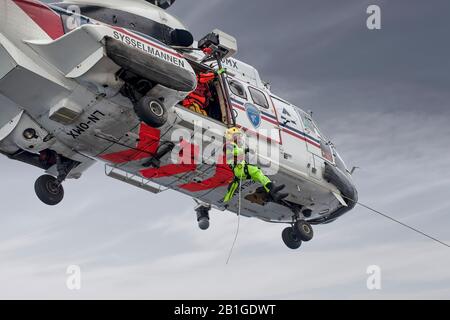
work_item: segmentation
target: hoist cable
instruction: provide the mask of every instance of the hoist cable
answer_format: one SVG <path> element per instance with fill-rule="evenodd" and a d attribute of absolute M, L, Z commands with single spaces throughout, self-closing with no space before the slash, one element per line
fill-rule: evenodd
<path fill-rule="evenodd" d="M 233 251 L 234 248 L 237 241 L 238 236 L 240 228 L 240 220 L 241 214 L 240 216 L 241 210 L 241 194 L 242 176 L 239 181 L 238 203 L 237 222 L 237 226 L 233 243 L 232 244 L 229 254 L 226 264 L 228 265 L 229 262 L 231 258 Z"/>
<path fill-rule="evenodd" d="M 373 208 L 360 202 L 356 202 L 348 197 L 344 197 L 347 199 L 353 202 L 354 202 L 364 208 L 383 217 L 396 223 L 417 233 L 434 241 L 440 244 L 450 248 L 450 245 L 418 229 L 408 225 L 392 217 L 387 214 Z"/>

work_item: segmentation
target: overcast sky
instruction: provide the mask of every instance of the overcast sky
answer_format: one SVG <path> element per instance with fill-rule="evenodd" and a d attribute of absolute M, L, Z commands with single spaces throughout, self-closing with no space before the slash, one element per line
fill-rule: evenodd
<path fill-rule="evenodd" d="M 297 251 L 289 251 L 280 240 L 282 227 L 247 218 L 241 219 L 241 231 L 230 265 L 225 264 L 236 226 L 236 215 L 212 212 L 211 228 L 205 232 L 198 231 L 191 199 L 171 191 L 156 196 L 105 177 L 101 165 L 94 166 L 82 179 L 65 183 L 66 199 L 55 209 L 41 204 L 34 194 L 33 181 L 41 174 L 40 170 L 1 157 L 0 193 L 0 298 L 65 298 L 212 299 L 221 298 L 244 299 L 306 299 L 329 298 L 359 299 L 402 298 L 450 298 L 450 250 L 379 216 L 359 207 L 333 223 L 315 228 L 315 239 Z M 450 64 L 449 21 L 450 3 L 446 0 L 346 1 L 178 0 L 169 11 L 184 21 L 198 39 L 216 27 L 236 36 L 239 46 L 238 58 L 258 67 L 264 80 L 270 81 L 274 92 L 301 107 L 312 110 L 321 129 L 332 138 L 349 166 L 360 166 L 354 177 L 362 201 L 450 244 Z M 382 30 L 370 31 L 365 27 L 368 4 L 379 4 L 382 10 Z M 66 287 L 66 267 L 79 264 L 82 271 L 82 290 L 70 292 Z M 366 287 L 368 265 L 379 265 L 382 272 L 382 291 L 369 291 Z"/>

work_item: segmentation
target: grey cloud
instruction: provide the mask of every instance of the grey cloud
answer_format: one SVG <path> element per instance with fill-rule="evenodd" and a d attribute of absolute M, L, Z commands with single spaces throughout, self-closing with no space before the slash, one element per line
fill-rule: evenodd
<path fill-rule="evenodd" d="M 450 24 L 446 13 L 450 8 L 447 1 L 434 1 L 432 5 L 422 1 L 361 1 L 357 0 L 335 1 L 287 1 L 224 1 L 220 3 L 206 1 L 185 1 L 173 7 L 172 11 L 182 17 L 184 12 L 198 11 L 193 8 L 202 7 L 205 2 L 209 12 L 198 10 L 202 14 L 188 15 L 187 22 L 198 38 L 218 25 L 226 31 L 237 36 L 239 45 L 239 58 L 255 65 L 261 72 L 263 78 L 270 81 L 275 89 L 296 104 L 308 106 L 313 109 L 326 112 L 347 111 L 363 106 L 354 104 L 363 102 L 378 110 L 394 109 L 411 110 L 430 110 L 436 112 L 448 112 L 450 73 L 450 45 L 446 39 Z M 382 9 L 382 31 L 370 31 L 365 27 L 366 17 L 365 10 L 369 4 L 379 4 Z M 400 100 L 374 104 L 373 95 L 390 99 L 397 96 Z M 410 99 L 419 98 L 423 105 L 409 100 L 411 91 L 417 91 Z M 321 97 L 304 95 L 304 91 L 320 93 Z M 393 93 L 389 90 L 400 90 Z"/>
<path fill-rule="evenodd" d="M 101 164 L 91 168 L 82 179 L 66 183 L 66 198 L 60 206 L 52 209 L 43 205 L 34 197 L 32 184 L 41 171 L 1 157 L 0 256 L 0 298 L 163 298 L 300 299 L 337 298 L 353 299 L 432 298 L 444 299 L 450 297 L 450 258 L 448 249 L 362 208 L 358 207 L 334 223 L 316 227 L 316 238 L 297 252 L 291 252 L 281 243 L 281 226 L 243 218 L 237 245 L 230 265 L 224 265 L 236 230 L 237 216 L 224 212 L 213 212 L 211 229 L 205 233 L 197 230 L 191 199 L 171 191 L 155 196 L 104 177 Z M 349 166 L 357 165 L 362 168 L 354 174 L 361 201 L 450 243 L 450 211 L 449 89 L 448 1 L 435 0 L 432 4 L 421 1 L 236 1 L 178 0 L 170 10 L 186 22 L 198 37 L 217 27 L 237 36 L 240 47 L 239 58 L 256 66 L 278 94 L 306 109 L 312 109 L 321 129 L 332 138 Z M 365 29 L 365 8 L 368 3 L 379 3 L 383 11 L 383 30 L 371 33 Z M 65 270 L 69 264 L 79 264 L 82 269 L 82 291 L 67 291 Z M 366 267 L 373 264 L 381 266 L 383 290 L 375 292 L 366 289 Z"/>

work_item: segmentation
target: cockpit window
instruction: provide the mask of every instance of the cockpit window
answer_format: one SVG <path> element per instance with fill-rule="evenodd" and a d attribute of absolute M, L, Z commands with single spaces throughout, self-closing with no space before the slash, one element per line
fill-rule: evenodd
<path fill-rule="evenodd" d="M 247 95 L 244 86 L 238 82 L 234 80 L 230 80 L 228 81 L 231 92 L 235 95 L 246 100 L 247 100 Z"/>
<path fill-rule="evenodd" d="M 339 153 L 338 153 L 334 147 L 333 148 L 333 152 L 336 165 L 343 173 L 348 172 L 347 166 L 346 165 Z"/>
<path fill-rule="evenodd" d="M 265 95 L 264 94 L 264 93 L 258 90 L 251 87 L 248 87 L 249 91 L 254 103 L 266 109 L 269 109 L 269 105 Z"/>

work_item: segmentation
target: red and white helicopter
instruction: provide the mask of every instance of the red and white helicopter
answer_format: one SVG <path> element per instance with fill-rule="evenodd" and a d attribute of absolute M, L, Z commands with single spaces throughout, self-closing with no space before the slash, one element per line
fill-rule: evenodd
<path fill-rule="evenodd" d="M 167 188 L 189 195 L 197 202 L 197 220 L 201 229 L 208 229 L 210 209 L 226 210 L 269 222 L 290 224 L 283 232 L 283 240 L 289 248 L 295 249 L 313 237 L 312 225 L 332 222 L 353 208 L 357 201 L 357 193 L 348 170 L 333 144 L 319 130 L 311 115 L 272 93 L 255 68 L 231 57 L 237 52 L 236 39 L 216 29 L 197 43 L 179 20 L 165 11 L 175 0 L 71 0 L 50 4 L 34 0 L 0 0 L 0 152 L 10 158 L 42 168 L 46 173 L 35 181 L 36 195 L 47 205 L 56 205 L 64 198 L 63 182 L 67 179 L 77 179 L 96 161 L 104 161 L 106 175 L 156 194 Z M 264 201 L 259 185 L 251 181 L 242 182 L 239 194 L 226 204 L 222 201 L 233 174 L 223 159 L 223 139 L 225 131 L 231 127 L 239 127 L 245 132 L 254 162 L 278 184 L 284 184 L 288 197 L 278 203 Z M 180 104 L 196 87 L 198 74 L 216 71 L 224 67 L 228 70 L 210 83 L 211 99 L 203 115 Z"/>

